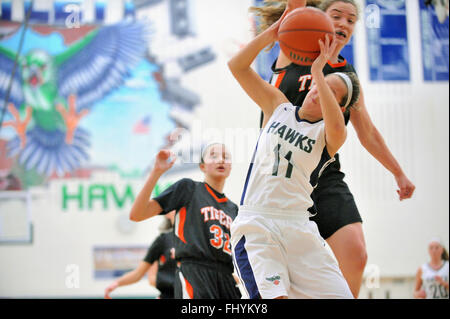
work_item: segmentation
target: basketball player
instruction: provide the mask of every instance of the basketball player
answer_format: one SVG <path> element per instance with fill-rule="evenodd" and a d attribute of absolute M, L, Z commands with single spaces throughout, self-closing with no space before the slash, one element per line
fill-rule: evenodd
<path fill-rule="evenodd" d="M 111 300 L 110 293 L 119 287 L 132 284 L 138 282 L 147 272 L 150 285 L 155 287 L 161 292 L 157 299 L 173 299 L 174 295 L 173 290 L 176 265 L 173 254 L 174 246 L 173 219 L 174 220 L 175 210 L 165 215 L 166 219 L 162 226 L 160 227 L 161 233 L 155 240 L 149 248 L 145 257 L 139 264 L 137 268 L 125 274 L 115 281 L 105 289 L 104 297 Z"/>
<path fill-rule="evenodd" d="M 211 144 L 203 150 L 201 159 L 200 168 L 205 175 L 204 182 L 197 182 L 187 178 L 181 179 L 170 187 L 157 197 L 150 199 L 151 194 L 157 181 L 162 174 L 172 167 L 176 157 L 167 150 L 161 150 L 158 154 L 153 168 L 143 188 L 137 197 L 130 214 L 130 219 L 134 221 L 141 221 L 167 211 L 176 210 L 174 230 L 177 239 L 175 243 L 175 256 L 178 266 L 175 276 L 175 284 L 174 288 L 175 298 L 192 299 L 239 299 L 241 295 L 233 276 L 234 270 L 231 257 L 230 236 L 230 226 L 237 214 L 238 207 L 222 193 L 226 179 L 231 171 L 230 155 L 223 144 Z"/>
<path fill-rule="evenodd" d="M 319 42 L 321 53 L 310 68 L 315 84 L 307 95 L 301 108 L 293 106 L 282 92 L 262 79 L 250 66 L 261 50 L 277 39 L 277 33 L 283 17 L 252 40 L 228 62 L 231 72 L 244 90 L 264 112 L 264 122 L 249 169 L 240 203 L 239 214 L 231 226 L 233 259 L 237 273 L 250 298 L 352 298 L 352 294 L 332 252 L 319 233 L 316 224 L 309 220 L 308 208 L 312 205 L 310 177 L 317 166 L 324 152 L 330 161 L 346 139 L 346 128 L 342 112 L 355 103 L 359 95 L 357 78 L 349 73 L 336 73 L 325 78 L 322 71 L 337 43 L 330 44 L 330 38 L 326 38 L 325 43 Z M 290 10 L 289 3 L 285 13 Z"/>
<path fill-rule="evenodd" d="M 156 272 L 148 272 L 148 281 L 160 291 L 159 299 L 174 299 L 174 286 L 176 265 L 175 258 L 175 240 L 176 240 L 173 229 L 175 210 L 165 215 L 166 216 L 170 215 L 160 227 L 161 233 L 155 240 L 143 260 L 151 264 L 157 263 L 158 267 Z"/>
<path fill-rule="evenodd" d="M 423 264 L 418 270 L 416 274 L 416 281 L 414 294 L 414 298 L 423 299 L 449 299 L 449 271 L 448 252 L 446 251 L 439 238 L 434 238 L 429 242 L 428 249 L 430 258 L 430 262 Z"/>
<path fill-rule="evenodd" d="M 345 175 L 340 169 L 339 154 L 336 153 L 334 162 L 327 166 L 320 178 L 317 186 L 312 193 L 314 204 L 310 211 L 316 214 L 310 218 L 317 223 L 320 233 L 330 246 L 339 262 L 340 268 L 350 287 L 355 298 L 358 297 L 367 260 L 367 256 L 361 218 L 352 194 L 344 180 Z M 410 198 L 413 194 L 415 187 L 407 177 L 385 143 L 383 138 L 373 123 L 365 106 L 364 98 L 362 90 L 357 105 L 344 114 L 346 124 L 351 121 L 361 143 L 371 155 L 375 157 L 381 164 L 393 174 L 399 188 L 397 192 L 400 200 Z M 343 47 L 350 41 L 356 22 L 359 17 L 358 9 L 354 0 L 335 0 L 313 1 L 307 0 L 308 5 L 319 7 L 332 19 L 336 31 L 335 38 L 337 46 L 323 70 L 325 75 L 336 72 L 355 72 L 354 68 L 339 54 Z M 301 106 L 312 85 L 311 67 L 294 64 L 281 52 L 272 67 L 273 74 L 271 83 L 282 91 L 293 105 Z M 251 8 L 261 19 L 261 28 L 265 29 L 280 17 L 284 10 L 287 0 L 268 1 L 265 6 Z M 295 7 L 305 6 L 306 0 L 294 0 Z"/>

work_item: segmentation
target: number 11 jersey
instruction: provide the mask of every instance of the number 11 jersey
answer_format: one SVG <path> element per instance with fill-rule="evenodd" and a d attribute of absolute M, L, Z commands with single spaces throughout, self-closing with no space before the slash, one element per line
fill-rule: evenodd
<path fill-rule="evenodd" d="M 323 162 L 323 168 L 333 161 L 325 150 L 325 130 L 324 121 L 311 122 L 298 118 L 298 108 L 289 103 L 283 103 L 277 107 L 260 134 L 247 175 L 240 205 L 253 209 L 275 211 L 279 210 L 288 211 L 297 211 L 306 210 L 314 204 L 310 196 L 313 190 L 310 180 L 312 175 L 317 172 L 320 176 L 321 169 L 317 166 Z M 325 161 L 320 161 L 323 154 L 327 156 Z"/>

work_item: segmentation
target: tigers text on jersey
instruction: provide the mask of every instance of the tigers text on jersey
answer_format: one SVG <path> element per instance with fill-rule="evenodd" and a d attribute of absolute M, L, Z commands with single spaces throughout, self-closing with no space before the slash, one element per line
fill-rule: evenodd
<path fill-rule="evenodd" d="M 184 178 L 175 183 L 154 199 L 158 202 L 165 212 L 176 209 L 174 228 L 174 232 L 177 238 L 175 241 L 175 254 L 176 260 L 191 259 L 196 259 L 204 262 L 219 263 L 223 263 L 232 273 L 233 267 L 231 258 L 230 235 L 230 226 L 237 214 L 238 208 L 235 204 L 224 195 L 217 192 L 205 182 L 196 182 L 188 178 Z"/>
<path fill-rule="evenodd" d="M 313 190 L 310 181 L 311 174 L 318 165 L 325 147 L 324 126 L 323 120 L 312 123 L 299 118 L 297 113 L 298 108 L 289 103 L 283 103 L 276 108 L 266 125 L 261 131 L 247 176 L 240 205 L 260 209 L 299 211 L 308 209 L 313 203 L 310 196 Z"/>
<path fill-rule="evenodd" d="M 426 294 L 427 299 L 449 299 L 449 293 L 447 289 L 436 281 L 435 276 L 440 276 L 444 281 L 449 282 L 449 262 L 445 260 L 441 268 L 437 270 L 433 269 L 427 262 L 421 266 L 422 272 L 422 287 Z"/>

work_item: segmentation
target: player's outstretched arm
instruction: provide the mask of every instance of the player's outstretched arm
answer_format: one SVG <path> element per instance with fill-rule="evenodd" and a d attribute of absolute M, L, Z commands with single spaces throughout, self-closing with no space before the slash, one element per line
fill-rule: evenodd
<path fill-rule="evenodd" d="M 160 150 L 156 157 L 154 166 L 150 173 L 144 186 L 138 195 L 132 207 L 130 214 L 130 220 L 135 221 L 141 221 L 157 215 L 162 212 L 162 208 L 157 201 L 150 199 L 151 195 L 156 184 L 161 175 L 173 166 L 176 159 L 174 154 L 167 150 Z M 173 160 L 169 161 L 170 157 Z"/>
<path fill-rule="evenodd" d="M 104 296 L 105 299 L 111 299 L 110 294 L 110 293 L 116 289 L 121 286 L 124 286 L 132 284 L 140 280 L 145 274 L 150 267 L 150 264 L 144 261 L 141 261 L 136 269 L 133 270 L 128 272 L 123 275 L 118 279 L 111 284 L 105 289 Z"/>
<path fill-rule="evenodd" d="M 283 93 L 268 83 L 263 79 L 252 69 L 251 65 L 258 55 L 265 47 L 273 42 L 277 39 L 277 33 L 278 27 L 276 27 L 277 23 L 276 23 L 254 38 L 243 48 L 228 62 L 228 66 L 233 75 L 247 95 L 261 108 L 266 118 L 270 117 L 276 107 L 280 104 L 288 101 Z"/>
<path fill-rule="evenodd" d="M 351 109 L 351 113 L 350 120 L 356 132 L 362 146 L 379 162 L 388 170 L 393 174 L 399 188 L 397 191 L 400 200 L 411 198 L 415 190 L 415 186 L 408 178 L 403 171 L 401 167 L 387 146 L 382 136 L 371 120 L 365 104 L 362 88 L 360 88 L 360 96 L 356 107 Z"/>

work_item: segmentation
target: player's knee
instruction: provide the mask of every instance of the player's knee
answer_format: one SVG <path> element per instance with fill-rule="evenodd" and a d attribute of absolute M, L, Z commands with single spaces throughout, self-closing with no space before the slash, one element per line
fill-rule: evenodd
<path fill-rule="evenodd" d="M 368 256 L 366 251 L 365 248 L 363 252 L 361 252 L 361 253 L 359 261 L 359 266 L 358 268 L 362 270 L 360 271 L 363 271 L 367 263 Z"/>

